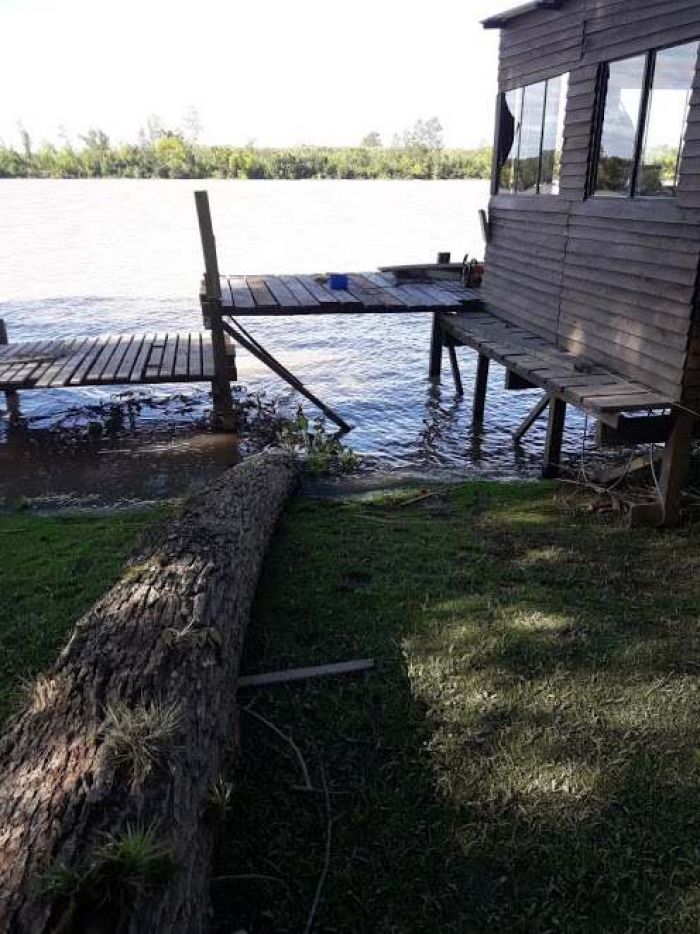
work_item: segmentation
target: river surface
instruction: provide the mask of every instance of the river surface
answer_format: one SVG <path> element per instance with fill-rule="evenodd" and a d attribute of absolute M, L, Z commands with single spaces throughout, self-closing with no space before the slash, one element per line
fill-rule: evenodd
<path fill-rule="evenodd" d="M 55 336 L 200 328 L 198 286 L 203 268 L 192 191 L 204 187 L 209 191 L 221 270 L 230 273 L 270 273 L 373 269 L 380 265 L 433 261 L 437 251 L 451 251 L 454 259 L 484 255 L 477 210 L 488 203 L 487 181 L 332 181 L 4 180 L 0 182 L 0 317 L 6 320 L 11 342 Z M 246 319 L 253 333 L 304 382 L 355 427 L 346 440 L 371 469 L 402 475 L 510 478 L 538 476 L 544 433 L 542 422 L 517 446 L 510 434 L 537 397 L 537 392 L 504 392 L 501 368 L 493 367 L 483 430 L 472 429 L 470 392 L 476 356 L 465 348 L 458 351 L 467 396 L 455 398 L 448 367 L 438 391 L 427 380 L 430 315 Z M 205 390 L 191 386 L 155 387 L 139 394 L 144 403 L 133 430 L 74 449 L 55 443 L 67 409 L 75 419 L 114 394 L 114 388 L 23 393 L 24 428 L 10 431 L 0 419 L 0 495 L 57 498 L 83 492 L 88 499 L 156 498 L 186 489 L 236 458 L 231 440 L 201 430 L 210 404 Z M 261 393 L 292 414 L 300 399 L 255 359 L 242 352 L 239 357 L 241 392 Z M 577 412 L 569 412 L 564 452 L 576 459 L 584 441 L 584 421 Z M 590 428 L 585 443 L 592 449 Z"/>

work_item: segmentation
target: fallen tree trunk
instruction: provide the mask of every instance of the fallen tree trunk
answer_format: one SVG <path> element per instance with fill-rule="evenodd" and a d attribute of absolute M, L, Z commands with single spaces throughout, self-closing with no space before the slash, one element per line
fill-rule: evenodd
<path fill-rule="evenodd" d="M 292 456 L 277 454 L 252 457 L 223 476 L 151 536 L 115 587 L 77 623 L 71 638 L 53 668 L 32 687 L 26 708 L 13 719 L 0 743 L 0 930 L 36 934 L 67 932 L 200 932 L 207 927 L 212 803 L 224 756 L 231 740 L 238 670 L 244 635 L 264 553 L 296 474 Z"/>

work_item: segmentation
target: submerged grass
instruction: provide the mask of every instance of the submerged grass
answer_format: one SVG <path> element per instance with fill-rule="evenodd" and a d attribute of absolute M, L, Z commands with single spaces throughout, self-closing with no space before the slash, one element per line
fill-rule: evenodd
<path fill-rule="evenodd" d="M 314 790 L 305 789 L 294 750 L 254 717 L 244 717 L 241 762 L 233 773 L 215 880 L 216 931 L 303 931 L 324 861 L 328 825 L 323 782 L 327 779 L 332 818 L 332 856 L 313 930 L 331 932 L 695 932 L 700 927 L 700 728 L 699 527 L 670 532 L 623 529 L 585 513 L 548 486 L 475 483 L 406 505 L 393 502 L 340 504 L 299 499 L 288 510 L 267 562 L 247 642 L 247 672 L 375 655 L 379 667 L 366 675 L 297 683 L 251 694 L 243 701 L 294 739 L 308 766 Z"/>
<path fill-rule="evenodd" d="M 115 581 L 141 530 L 163 515 L 161 510 L 96 517 L 41 517 L 26 515 L 0 516 L 0 724 L 15 704 L 31 691 L 33 697 L 37 691 L 36 674 L 56 657 L 76 621 Z"/>

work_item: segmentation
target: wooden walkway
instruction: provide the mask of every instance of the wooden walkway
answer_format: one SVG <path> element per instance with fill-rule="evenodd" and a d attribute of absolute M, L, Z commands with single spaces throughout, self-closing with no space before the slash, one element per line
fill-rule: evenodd
<path fill-rule="evenodd" d="M 441 316 L 441 327 L 457 345 L 467 346 L 496 361 L 534 386 L 539 387 L 615 427 L 621 413 L 663 409 L 673 406 L 670 398 L 637 382 L 630 381 L 601 366 L 588 362 L 580 357 L 555 348 L 551 342 L 515 324 L 505 321 L 481 306 L 475 309 Z"/>
<path fill-rule="evenodd" d="M 465 288 L 457 278 L 428 281 L 427 276 L 417 278 L 386 272 L 348 273 L 348 289 L 330 289 L 327 275 L 249 276 L 220 276 L 222 311 L 224 315 L 233 313 L 237 316 L 257 316 L 319 314 L 414 313 L 456 309 L 478 297 L 476 290 Z"/>
<path fill-rule="evenodd" d="M 0 346 L 0 390 L 46 389 L 92 385 L 108 385 L 211 381 L 215 375 L 211 335 L 207 332 L 171 332 L 165 333 L 128 334 L 13 343 Z M 230 345 L 230 365 L 233 372 L 233 349 Z"/>

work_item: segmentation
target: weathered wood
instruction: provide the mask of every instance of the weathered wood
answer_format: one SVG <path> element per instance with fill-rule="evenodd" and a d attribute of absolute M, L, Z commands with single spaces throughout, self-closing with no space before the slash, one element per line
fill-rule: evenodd
<path fill-rule="evenodd" d="M 681 490 L 686 478 L 690 464 L 694 420 L 694 416 L 686 411 L 676 411 L 674 423 L 664 450 L 662 471 L 660 481 L 663 514 L 662 523 L 668 526 L 676 526 L 680 518 L 680 508 Z"/>
<path fill-rule="evenodd" d="M 19 417 L 20 413 L 19 393 L 15 390 L 9 388 L 5 393 L 8 414 L 11 420 L 15 420 Z M 7 329 L 4 320 L 0 318 L 0 345 L 6 345 L 9 343 Z"/>
<path fill-rule="evenodd" d="M 459 396 L 463 396 L 464 392 L 454 340 L 448 337 L 446 344 L 456 393 Z"/>
<path fill-rule="evenodd" d="M 24 934 L 58 933 L 198 934 L 206 928 L 212 824 L 207 819 L 207 802 L 220 773 L 232 733 L 238 672 L 245 631 L 264 553 L 281 509 L 295 482 L 296 469 L 290 455 L 254 456 L 223 475 L 143 544 L 117 585 L 81 619 L 54 666 L 35 682 L 24 709 L 11 721 L 0 743 L 0 930 Z M 129 828 L 149 828 L 159 844 L 167 848 L 172 869 L 164 878 L 139 881 L 100 874 L 107 833 L 116 840 Z M 150 713 L 156 731 L 163 724 L 160 742 L 153 741 L 150 756 L 143 752 L 133 720 Z M 61 868 L 72 872 L 73 892 L 46 884 Z M 170 730 L 165 731 L 163 712 L 170 712 Z M 145 758 L 129 752 L 129 741 Z"/>
<path fill-rule="evenodd" d="M 429 378 L 434 381 L 439 381 L 441 372 L 443 340 L 443 336 L 440 312 L 436 311 L 433 314 L 430 345 L 429 364 Z"/>
<path fill-rule="evenodd" d="M 488 383 L 490 360 L 486 354 L 479 353 L 475 381 L 473 405 L 472 418 L 475 424 L 482 423 L 484 415 L 486 395 Z"/>
<path fill-rule="evenodd" d="M 550 397 L 546 392 L 534 405 L 513 433 L 513 437 L 514 441 L 519 442 L 525 434 L 526 434 L 549 405 Z"/>
<path fill-rule="evenodd" d="M 295 681 L 303 680 L 361 672 L 373 669 L 375 664 L 374 659 L 359 659 L 357 660 L 282 670 L 239 677 L 238 682 L 238 689 L 257 687 L 265 687 L 277 684 L 284 684 Z"/>
<path fill-rule="evenodd" d="M 237 426 L 229 377 L 225 338 L 222 322 L 221 284 L 215 240 L 209 205 L 208 195 L 206 191 L 196 191 L 195 197 L 200 233 L 205 264 L 206 299 L 204 303 L 210 324 L 215 370 L 215 375 L 211 382 L 214 414 L 221 429 L 233 431 Z"/>
<path fill-rule="evenodd" d="M 550 397 L 548 425 L 546 438 L 542 474 L 544 478 L 552 478 L 558 476 L 561 459 L 561 452 L 566 411 L 566 402 L 555 396 Z"/>

